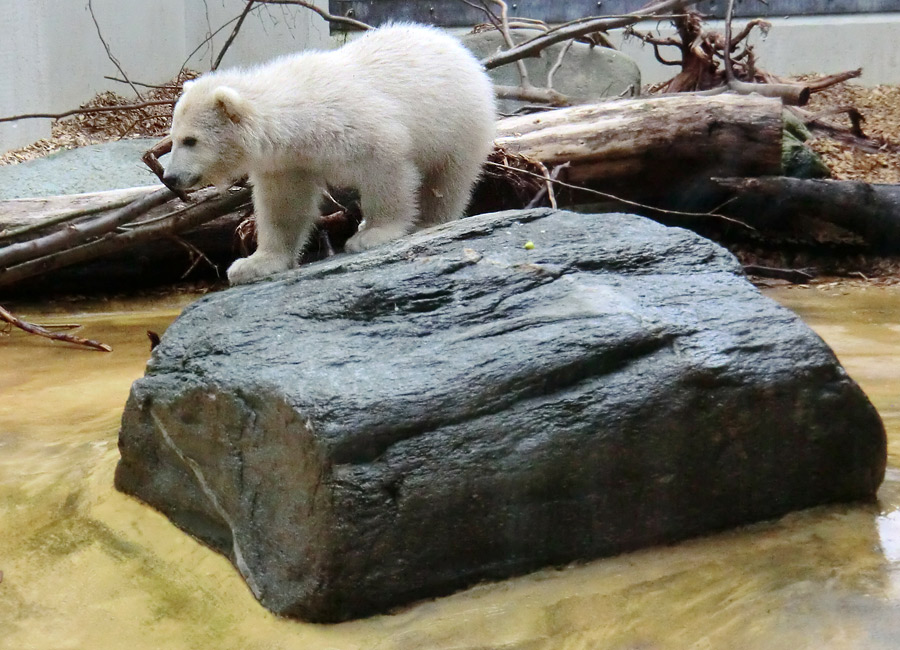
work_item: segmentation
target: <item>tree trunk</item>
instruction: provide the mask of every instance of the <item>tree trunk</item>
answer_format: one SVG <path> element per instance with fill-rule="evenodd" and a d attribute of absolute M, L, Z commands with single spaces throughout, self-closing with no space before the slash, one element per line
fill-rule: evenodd
<path fill-rule="evenodd" d="M 727 206 L 728 214 L 761 229 L 782 228 L 801 219 L 816 219 L 828 222 L 860 236 L 875 250 L 882 253 L 900 253 L 900 185 L 870 184 L 859 181 L 807 180 L 783 177 L 731 178 L 714 179 L 715 183 L 737 199 Z"/>
<path fill-rule="evenodd" d="M 684 95 L 606 102 L 499 120 L 497 144 L 512 152 L 536 159 L 550 167 L 569 162 L 565 177 L 570 183 L 590 185 L 627 198 L 648 200 L 709 187 L 709 177 L 776 175 L 781 174 L 782 132 L 782 103 L 776 99 L 723 94 L 711 97 Z"/>

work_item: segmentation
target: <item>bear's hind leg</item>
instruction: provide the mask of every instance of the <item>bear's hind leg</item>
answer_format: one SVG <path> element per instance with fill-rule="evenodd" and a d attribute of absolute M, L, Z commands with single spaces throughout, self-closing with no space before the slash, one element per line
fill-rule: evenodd
<path fill-rule="evenodd" d="M 419 227 L 426 227 L 451 221 L 462 217 L 470 201 L 472 191 L 481 172 L 482 158 L 478 156 L 452 158 L 439 167 L 434 168 L 425 174 L 419 196 L 420 212 Z"/>
<path fill-rule="evenodd" d="M 251 256 L 235 261 L 229 268 L 227 274 L 231 284 L 244 284 L 294 267 L 300 252 L 305 245 L 318 215 L 318 204 L 321 192 L 317 184 L 301 172 L 286 172 L 275 174 L 252 175 L 254 211 L 256 219 L 257 249 Z"/>
<path fill-rule="evenodd" d="M 385 165 L 368 170 L 367 176 L 359 184 L 361 207 L 364 220 L 358 232 L 345 243 L 345 250 L 352 252 L 366 250 L 403 236 L 412 230 L 418 213 L 416 198 L 420 180 L 420 176 L 414 164 L 407 162 L 389 166 Z"/>

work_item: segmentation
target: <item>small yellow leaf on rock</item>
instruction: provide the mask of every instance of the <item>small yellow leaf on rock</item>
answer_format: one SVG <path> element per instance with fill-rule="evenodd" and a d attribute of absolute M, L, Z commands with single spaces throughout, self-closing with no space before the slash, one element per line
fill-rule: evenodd
<path fill-rule="evenodd" d="M 532 250 L 535 248 L 535 244 L 531 241 L 529 241 L 525 243 L 524 248 L 527 250 Z"/>

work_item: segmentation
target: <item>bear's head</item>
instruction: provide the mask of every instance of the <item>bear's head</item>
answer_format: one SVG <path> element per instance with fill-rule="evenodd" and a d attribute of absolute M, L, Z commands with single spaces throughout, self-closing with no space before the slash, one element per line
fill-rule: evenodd
<path fill-rule="evenodd" d="M 185 189 L 208 184 L 227 186 L 245 174 L 245 151 L 242 134 L 246 121 L 251 117 L 252 107 L 234 88 L 216 83 L 214 79 L 201 79 L 195 82 L 185 82 L 183 94 L 175 105 L 171 130 L 172 150 L 164 175 L 164 183 L 175 189 Z"/>

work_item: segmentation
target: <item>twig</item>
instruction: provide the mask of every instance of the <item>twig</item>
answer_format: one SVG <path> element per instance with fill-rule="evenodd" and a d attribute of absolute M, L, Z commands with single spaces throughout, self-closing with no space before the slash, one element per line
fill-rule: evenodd
<path fill-rule="evenodd" d="M 816 276 L 806 270 L 798 269 L 786 269 L 769 267 L 752 264 L 743 265 L 743 269 L 746 274 L 765 278 L 785 280 L 794 284 L 806 284 Z"/>
<path fill-rule="evenodd" d="M 552 181 L 556 181 L 560 173 L 564 170 L 570 168 L 570 162 L 567 161 L 554 167 L 550 174 L 550 182 L 545 183 L 535 195 L 528 204 L 526 204 L 524 209 L 536 208 L 552 188 Z"/>
<path fill-rule="evenodd" d="M 502 99 L 509 99 L 546 104 L 557 107 L 562 107 L 571 105 L 572 101 L 566 96 L 550 88 L 541 88 L 533 86 L 527 87 L 494 85 L 495 97 Z"/>
<path fill-rule="evenodd" d="M 230 25 L 238 20 L 240 16 L 237 16 L 227 21 L 217 29 L 206 36 L 195 49 L 190 52 L 180 67 L 179 76 L 184 72 L 188 63 L 198 51 L 213 40 L 216 35 Z"/>
<path fill-rule="evenodd" d="M 553 89 L 553 79 L 556 73 L 561 67 L 565 57 L 571 47 L 575 41 L 571 40 L 566 42 L 566 43 L 560 51 L 556 61 L 547 74 L 546 85 L 548 89 Z"/>
<path fill-rule="evenodd" d="M 657 207 L 633 201 L 608 193 L 551 178 L 550 182 L 560 186 L 600 196 L 607 199 L 630 206 L 675 216 L 696 217 L 708 217 L 717 218 L 752 231 L 757 230 L 742 221 L 725 216 L 714 211 L 703 213 L 672 210 Z M 491 161 L 486 161 L 485 164 L 506 169 L 545 180 L 545 176 L 530 171 Z M 718 206 L 715 210 L 722 206 Z"/>
<path fill-rule="evenodd" d="M 198 248 L 186 240 L 176 235 L 171 235 L 170 239 L 184 248 L 188 251 L 189 257 L 191 263 L 187 270 L 183 273 L 180 279 L 183 280 L 196 268 L 201 261 L 205 261 L 211 267 L 218 277 L 220 277 L 219 267 L 209 259 L 209 257 Z"/>
<path fill-rule="evenodd" d="M 553 186 L 554 177 L 550 173 L 545 164 L 536 160 L 534 162 L 541 171 L 545 178 L 544 188 L 550 204 L 553 209 L 557 208 L 557 202 Z"/>
<path fill-rule="evenodd" d="M 235 26 L 223 45 L 210 70 L 217 70 L 222 61 L 225 54 L 236 38 L 240 29 L 249 13 L 253 7 L 254 0 L 248 0 L 242 12 L 238 17 Z"/>
<path fill-rule="evenodd" d="M 102 44 L 106 52 L 109 59 L 115 66 L 134 92 L 138 99 L 143 100 L 142 96 L 135 84 L 131 83 L 126 73 L 120 63 L 112 53 L 110 48 L 103 36 L 92 6 L 92 0 L 88 0 L 88 9 L 97 32 L 98 37 Z"/>
<path fill-rule="evenodd" d="M 20 329 L 28 333 L 33 334 L 57 341 L 61 341 L 78 345 L 101 351 L 111 352 L 112 348 L 108 345 L 93 340 L 87 339 L 70 334 L 51 331 L 44 327 L 24 321 L 20 319 L 1 306 L 0 307 L 0 320 Z"/>
<path fill-rule="evenodd" d="M 24 114 L 0 118 L 0 123 L 28 119 L 62 119 L 74 115 L 136 110 L 154 106 L 174 105 L 175 100 L 152 100 L 135 104 L 95 107 L 74 109 L 60 113 L 40 113 Z"/>
<path fill-rule="evenodd" d="M 493 3 L 500 7 L 500 24 L 499 28 L 508 49 L 512 49 L 516 46 L 512 38 L 509 27 L 508 10 L 508 4 L 503 0 L 489 0 Z M 532 87 L 524 61 L 521 58 L 515 61 L 517 66 L 520 78 L 520 85 L 524 88 L 530 88 Z"/>
<path fill-rule="evenodd" d="M 117 82 L 119 83 L 132 84 L 146 88 L 164 90 L 175 90 L 179 88 L 179 86 L 170 84 L 166 85 L 157 85 L 128 80 L 106 75 L 104 75 L 104 79 Z"/>

